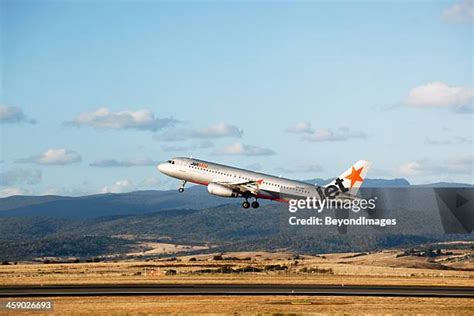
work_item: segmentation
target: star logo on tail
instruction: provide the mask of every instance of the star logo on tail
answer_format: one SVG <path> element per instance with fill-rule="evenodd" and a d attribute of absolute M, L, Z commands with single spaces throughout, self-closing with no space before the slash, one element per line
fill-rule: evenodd
<path fill-rule="evenodd" d="M 352 188 L 356 182 L 360 181 L 361 182 L 365 181 L 364 180 L 360 175 L 363 169 L 363 167 L 360 167 L 362 168 L 356 170 L 353 166 L 352 169 L 351 174 L 345 177 L 345 178 L 350 180 L 351 182 L 351 183 L 350 187 Z"/>

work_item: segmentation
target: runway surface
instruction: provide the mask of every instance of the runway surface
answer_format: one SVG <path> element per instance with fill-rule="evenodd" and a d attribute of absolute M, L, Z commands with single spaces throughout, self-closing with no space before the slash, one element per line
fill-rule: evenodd
<path fill-rule="evenodd" d="M 340 296 L 395 296 L 418 297 L 455 297 L 474 298 L 474 287 L 446 287 L 414 286 L 380 286 L 360 285 L 356 286 L 330 285 L 299 285 L 277 284 L 152 284 L 114 284 L 112 285 L 85 285 L 9 286 L 0 286 L 0 297 L 37 297 L 60 296 L 121 296 L 144 295 L 317 295 Z"/>

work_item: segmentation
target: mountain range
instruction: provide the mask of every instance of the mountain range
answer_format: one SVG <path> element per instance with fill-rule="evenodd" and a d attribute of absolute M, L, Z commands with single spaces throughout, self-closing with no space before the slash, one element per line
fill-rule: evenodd
<path fill-rule="evenodd" d="M 55 196 L 50 195 L 44 196 L 13 196 L 0 199 L 0 217 L 11 216 L 41 216 L 71 218 L 91 218 L 116 215 L 124 215 L 141 214 L 173 209 L 200 209 L 213 207 L 224 204 L 240 204 L 242 199 L 230 199 L 209 195 L 205 186 L 189 186 L 184 193 L 180 193 L 175 190 L 158 191 L 154 190 L 114 194 L 110 193 L 77 197 Z M 388 180 L 384 179 L 365 179 L 364 188 L 397 188 L 420 187 L 430 187 L 430 185 L 418 186 L 411 186 L 407 180 L 401 178 Z M 470 187 L 468 184 L 446 183 L 444 184 L 434 184 L 433 187 Z M 313 184 L 323 185 L 328 183 L 333 179 L 314 179 L 304 181 Z M 263 205 L 276 202 L 261 201 Z"/>
<path fill-rule="evenodd" d="M 442 213 L 438 196 L 463 210 L 470 207 L 472 185 L 448 184 L 439 196 L 438 184 L 431 186 L 411 186 L 405 179 L 385 180 L 371 179 L 361 190 L 360 195 L 366 197 L 377 196 L 377 209 L 356 213 L 340 210 L 326 210 L 321 215 L 313 210 L 302 210 L 295 214 L 289 212 L 287 204 L 262 200 L 260 209 L 242 209 L 240 205 L 242 199 L 223 198 L 209 195 L 204 186 L 189 186 L 183 194 L 176 190 L 158 191 L 140 191 L 117 194 L 102 194 L 79 197 L 49 196 L 16 196 L 0 199 L 0 260 L 30 260 L 36 257 L 79 257 L 84 258 L 130 252 L 142 241 L 169 242 L 190 245 L 214 245 L 210 251 L 253 250 L 271 250 L 284 249 L 301 253 L 320 253 L 344 251 L 368 251 L 390 247 L 409 246 L 428 242 L 473 239 L 472 229 L 473 223 L 463 223 L 460 228 L 458 216 L 445 207 Z M 390 227 L 344 226 L 292 226 L 288 224 L 291 216 L 306 218 L 313 216 L 330 216 L 341 219 L 363 216 L 374 219 L 395 218 L 398 224 Z M 453 234 L 446 234 L 446 222 L 447 218 Z M 323 184 L 329 180 L 314 179 L 311 183 Z M 462 217 L 472 222 L 468 209 L 467 216 Z M 452 189 L 463 185 L 469 189 Z M 459 192 L 465 198 L 458 199 Z M 122 236 L 134 236 L 129 239 Z"/>

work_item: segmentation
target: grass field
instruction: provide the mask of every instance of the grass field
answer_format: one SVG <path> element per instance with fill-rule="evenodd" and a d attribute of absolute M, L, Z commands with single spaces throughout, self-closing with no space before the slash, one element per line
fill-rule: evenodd
<path fill-rule="evenodd" d="M 143 261 L 51 264 L 25 263 L 0 266 L 0 284 L 24 284 L 41 285 L 54 284 L 127 284 L 140 283 L 144 284 L 171 283 L 235 283 L 288 284 L 403 285 L 474 286 L 474 272 L 471 252 L 461 251 L 430 258 L 419 256 L 401 256 L 401 251 L 392 250 L 373 253 L 345 253 L 320 256 L 296 256 L 290 253 L 247 252 L 185 256 L 177 258 Z M 474 300 L 457 298 L 373 297 L 301 296 L 201 296 L 196 296 L 66 297 L 51 298 L 55 305 L 54 314 L 112 314 L 116 315 L 131 314 L 189 314 L 197 312 L 207 314 L 252 313 L 276 314 L 281 313 L 304 314 L 311 313 L 408 314 L 474 314 Z M 251 267 L 261 272 L 236 272 Z M 216 271 L 224 268 L 233 273 L 220 273 Z M 169 276 L 170 269 L 177 273 Z"/>
<path fill-rule="evenodd" d="M 323 284 L 426 285 L 449 285 L 470 286 L 474 285 L 474 258 L 465 257 L 465 253 L 453 253 L 450 257 L 468 258 L 464 260 L 451 260 L 443 265 L 439 264 L 447 259 L 442 256 L 434 259 L 415 256 L 399 257 L 400 251 L 393 250 L 366 254 L 350 253 L 330 254 L 322 256 L 300 256 L 296 258 L 290 253 L 243 252 L 223 254 L 222 260 L 214 260 L 215 254 L 179 257 L 174 260 L 166 259 L 147 261 L 50 264 L 32 264 L 0 265 L 0 284 L 34 284 L 139 283 L 274 283 Z M 217 269 L 228 268 L 236 270 L 251 267 L 263 270 L 259 272 L 231 273 L 217 273 Z M 174 270 L 177 275 L 165 275 L 169 270 Z M 285 270 L 276 270 L 271 266 L 283 268 Z"/>

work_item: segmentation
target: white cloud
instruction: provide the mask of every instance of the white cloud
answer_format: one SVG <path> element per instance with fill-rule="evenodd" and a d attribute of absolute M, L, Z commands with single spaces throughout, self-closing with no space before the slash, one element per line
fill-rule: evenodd
<path fill-rule="evenodd" d="M 447 161 L 448 165 L 448 171 L 451 173 L 465 174 L 469 174 L 473 175 L 474 171 L 474 155 L 470 154 L 466 155 L 464 155 L 453 157 L 452 157 Z"/>
<path fill-rule="evenodd" d="M 314 131 L 311 125 L 311 123 L 307 122 L 299 122 L 294 125 L 287 128 L 287 132 L 299 134 L 309 133 L 313 133 Z"/>
<path fill-rule="evenodd" d="M 464 155 L 454 156 L 446 160 L 441 164 L 435 164 L 427 159 L 407 162 L 398 167 L 398 175 L 410 177 L 411 176 L 427 176 L 434 175 L 438 177 L 452 174 L 461 175 L 469 175 L 474 173 L 474 155 L 468 154 L 470 155 Z"/>
<path fill-rule="evenodd" d="M 209 138 L 230 137 L 241 137 L 243 133 L 244 132 L 237 127 L 236 126 L 223 123 L 218 124 L 204 128 L 195 130 L 196 134 L 195 137 L 200 138 Z"/>
<path fill-rule="evenodd" d="M 417 161 L 412 161 L 404 163 L 399 167 L 399 174 L 403 176 L 413 176 L 422 174 L 424 171 L 423 164 Z"/>
<path fill-rule="evenodd" d="M 124 179 L 126 180 L 120 180 L 109 186 L 106 186 L 102 188 L 101 193 L 122 193 L 132 191 L 134 190 L 134 186 L 131 180 L 130 180 Z"/>
<path fill-rule="evenodd" d="M 134 191 L 139 190 L 143 190 L 156 189 L 160 183 L 157 177 L 150 177 L 143 180 L 136 184 L 132 181 L 128 179 L 121 180 L 117 181 L 111 185 L 103 187 L 100 192 L 103 193 L 122 193 Z"/>
<path fill-rule="evenodd" d="M 167 145 L 161 146 L 161 149 L 166 152 L 191 151 L 210 148 L 214 146 L 214 143 L 210 141 L 204 141 L 196 144 L 182 145 Z"/>
<path fill-rule="evenodd" d="M 18 195 L 30 195 L 31 193 L 31 191 L 25 189 L 14 187 L 8 187 L 1 190 L 0 191 L 0 196 L 1 198 Z"/>
<path fill-rule="evenodd" d="M 304 140 L 312 142 L 328 142 L 341 141 L 345 141 L 349 139 L 362 139 L 367 137 L 366 134 L 360 131 L 352 131 L 344 127 L 342 127 L 336 130 L 326 129 L 318 129 L 314 130 L 311 134 L 307 134 L 303 136 Z"/>
<path fill-rule="evenodd" d="M 349 139 L 366 138 L 366 134 L 361 131 L 353 131 L 346 127 L 340 127 L 335 130 L 324 128 L 314 129 L 309 122 L 300 122 L 288 128 L 287 127 L 287 132 L 299 134 L 303 134 L 302 139 L 306 141 L 315 142 L 324 142 L 345 141 Z"/>
<path fill-rule="evenodd" d="M 34 185 L 40 183 L 42 178 L 42 173 L 40 170 L 32 169 L 15 169 L 0 173 L 0 186 L 10 186 L 18 184 L 23 184 Z"/>
<path fill-rule="evenodd" d="M 441 16 L 444 21 L 457 23 L 474 22 L 474 0 L 463 0 L 456 3 L 447 8 L 443 11 Z"/>
<path fill-rule="evenodd" d="M 221 123 L 204 128 L 198 128 L 194 129 L 190 128 L 174 129 L 168 131 L 160 135 L 154 135 L 155 140 L 170 141 L 179 141 L 191 139 L 212 139 L 230 137 L 241 138 L 244 132 L 236 126 L 224 123 Z"/>
<path fill-rule="evenodd" d="M 153 160 L 148 158 L 139 158 L 137 159 L 123 160 L 109 159 L 97 160 L 91 163 L 90 162 L 90 166 L 97 167 L 124 167 L 145 166 L 153 166 L 158 164 L 158 161 Z"/>
<path fill-rule="evenodd" d="M 446 145 L 465 144 L 472 144 L 473 140 L 472 139 L 460 136 L 455 136 L 450 139 L 438 140 L 437 140 L 427 137 L 425 140 L 425 144 L 430 145 L 437 146 Z"/>
<path fill-rule="evenodd" d="M 137 186 L 143 189 L 156 189 L 156 187 L 160 184 L 160 180 L 156 177 L 148 177 L 140 182 Z"/>
<path fill-rule="evenodd" d="M 433 82 L 413 88 L 409 93 L 405 101 L 405 104 L 412 107 L 426 108 L 430 107 L 435 108 L 451 108 L 458 112 L 473 112 L 474 93 L 473 89 L 461 87 L 450 86 L 441 82 Z"/>
<path fill-rule="evenodd" d="M 23 123 L 35 124 L 37 122 L 33 119 L 30 119 L 25 115 L 20 107 L 0 105 L 0 124 L 4 124 Z"/>
<path fill-rule="evenodd" d="M 82 161 L 81 160 L 81 156 L 76 152 L 71 150 L 63 149 L 48 149 L 48 150 L 38 155 L 31 156 L 27 158 L 18 159 L 14 162 L 21 163 L 33 163 L 43 165 L 66 165 Z"/>
<path fill-rule="evenodd" d="M 160 129 L 174 125 L 177 121 L 172 118 L 155 118 L 153 112 L 147 109 L 145 109 L 134 111 L 126 110 L 114 112 L 104 106 L 95 111 L 82 113 L 72 121 L 64 123 L 67 125 L 78 126 L 88 126 L 100 129 L 132 129 L 156 131 Z"/>
<path fill-rule="evenodd" d="M 74 188 L 68 187 L 59 187 L 61 188 L 53 187 L 48 187 L 40 194 L 43 195 L 49 195 L 70 196 L 83 196 L 90 195 L 98 193 L 94 191 L 89 187 L 82 186 L 84 187 L 78 187 Z"/>
<path fill-rule="evenodd" d="M 250 145 L 246 145 L 241 143 L 235 143 L 218 150 L 214 151 L 214 154 L 219 155 L 231 155 L 254 156 L 259 156 L 274 155 L 275 153 L 273 150 L 266 148 L 259 147 Z"/>

